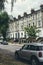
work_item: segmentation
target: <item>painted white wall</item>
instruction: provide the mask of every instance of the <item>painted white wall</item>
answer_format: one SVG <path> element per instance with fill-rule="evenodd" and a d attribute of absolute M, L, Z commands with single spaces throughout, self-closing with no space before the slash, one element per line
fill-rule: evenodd
<path fill-rule="evenodd" d="M 24 31 L 20 31 L 19 30 L 20 38 L 24 38 Z M 23 36 L 22 34 L 23 32 Z"/>
<path fill-rule="evenodd" d="M 40 31 L 38 35 L 40 36 L 38 37 L 43 37 L 43 28 L 40 28 Z"/>
<path fill-rule="evenodd" d="M 9 24 L 9 29 L 10 33 L 9 34 L 12 39 L 12 37 L 16 38 L 16 34 L 17 33 L 17 37 L 18 39 L 18 32 L 20 33 L 19 34 L 20 36 L 20 38 L 24 38 L 25 34 L 24 31 L 23 31 L 25 26 L 26 28 L 28 24 L 29 27 L 29 22 L 32 27 L 34 21 L 34 26 L 35 24 L 38 28 L 39 26 L 38 20 L 39 22 L 40 20 L 40 24 L 41 28 L 40 29 L 41 31 L 38 35 L 41 37 L 43 37 L 43 33 L 42 22 L 42 12 L 40 11 L 38 11 L 36 16 L 36 14 L 31 15 L 33 16 L 30 15 L 30 18 L 28 15 L 28 18 L 24 17 L 24 18 L 17 21 L 13 22 Z M 22 28 L 21 26 L 22 26 L 23 23 L 23 30 Z M 21 34 L 22 32 L 23 34 L 24 35 Z M 34 15 L 34 20 L 33 18 Z M 16 32 L 14 31 L 19 31 Z M 27 37 L 28 37 L 28 36 L 27 35 Z"/>

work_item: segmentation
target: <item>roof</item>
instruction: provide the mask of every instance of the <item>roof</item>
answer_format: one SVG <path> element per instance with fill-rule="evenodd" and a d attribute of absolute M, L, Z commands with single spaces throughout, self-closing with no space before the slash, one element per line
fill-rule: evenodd
<path fill-rule="evenodd" d="M 43 46 L 43 42 L 39 43 L 27 43 L 23 45 L 30 45 L 39 46 Z"/>

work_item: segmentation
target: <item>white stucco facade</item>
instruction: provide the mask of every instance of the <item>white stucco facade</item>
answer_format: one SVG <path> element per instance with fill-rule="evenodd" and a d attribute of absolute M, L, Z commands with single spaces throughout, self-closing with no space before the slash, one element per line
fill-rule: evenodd
<path fill-rule="evenodd" d="M 38 10 L 32 13 L 31 11 L 31 13 L 26 15 L 27 16 L 23 15 L 24 16 L 19 18 L 21 19 L 17 18 L 19 19 L 13 19 L 15 20 L 9 23 L 9 27 L 8 36 L 11 38 L 15 38 L 13 39 L 18 38 L 25 38 L 25 35 L 24 28 L 28 26 L 33 26 L 34 25 L 42 31 L 40 32 L 39 32 L 38 36 L 41 37 L 43 37 L 43 11 L 41 9 L 40 7 L 40 10 Z"/>

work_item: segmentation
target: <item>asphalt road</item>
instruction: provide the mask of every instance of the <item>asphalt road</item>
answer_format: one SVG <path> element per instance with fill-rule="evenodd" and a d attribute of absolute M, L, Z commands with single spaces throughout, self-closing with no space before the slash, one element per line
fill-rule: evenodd
<path fill-rule="evenodd" d="M 16 44 L 11 45 L 13 44 L 10 45 L 6 45 L 0 44 L 0 49 L 8 50 L 9 51 L 14 52 L 22 47 L 22 45 Z"/>
<path fill-rule="evenodd" d="M 6 45 L 0 44 L 0 53 L 3 53 L 9 55 L 14 56 L 16 50 L 20 49 L 22 46 L 23 45 L 18 44 L 14 44 Z"/>
<path fill-rule="evenodd" d="M 14 55 L 16 50 L 20 49 L 23 45 L 17 44 L 15 44 L 11 45 L 13 44 L 9 45 L 4 45 L 0 44 L 0 53 L 4 54 L 9 55 L 14 58 L 15 58 Z M 30 65 L 30 62 L 26 61 L 22 59 L 22 60 L 18 62 L 26 63 L 26 65 Z"/>
<path fill-rule="evenodd" d="M 0 53 L 4 54 L 5 55 L 9 55 L 14 58 L 15 58 L 14 55 L 16 50 L 20 49 L 20 48 L 23 46 L 18 44 L 8 45 L 4 45 L 0 44 Z M 27 61 L 23 60 L 18 61 L 21 62 L 27 65 L 30 65 Z"/>

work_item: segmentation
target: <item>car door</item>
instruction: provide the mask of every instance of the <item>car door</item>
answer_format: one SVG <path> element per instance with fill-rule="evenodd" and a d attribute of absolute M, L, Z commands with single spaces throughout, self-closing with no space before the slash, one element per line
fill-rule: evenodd
<path fill-rule="evenodd" d="M 26 58 L 27 55 L 26 50 L 28 45 L 24 45 L 24 46 L 20 51 L 19 53 L 21 58 Z"/>
<path fill-rule="evenodd" d="M 24 57 L 27 61 L 28 59 L 29 61 L 31 53 L 30 50 L 30 45 L 26 45 L 28 46 L 23 49 Z"/>
<path fill-rule="evenodd" d="M 32 55 L 32 53 L 34 50 L 35 49 L 33 45 L 28 45 L 26 52 L 27 54 L 26 55 L 26 59 L 29 60 L 30 60 L 30 59 Z"/>

